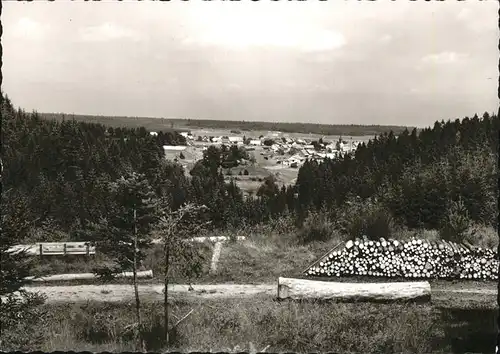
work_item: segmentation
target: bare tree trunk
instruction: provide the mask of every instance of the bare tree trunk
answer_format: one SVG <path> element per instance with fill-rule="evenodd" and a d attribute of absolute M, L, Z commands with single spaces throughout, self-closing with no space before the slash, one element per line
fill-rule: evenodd
<path fill-rule="evenodd" d="M 164 271 L 164 334 L 167 348 L 168 350 L 169 344 L 169 339 L 168 322 L 169 317 L 168 306 L 168 287 L 169 257 L 170 249 L 168 241 L 169 240 L 165 240 L 164 251 L 165 256 Z"/>
<path fill-rule="evenodd" d="M 137 253 L 138 239 L 136 221 L 136 209 L 134 209 L 134 241 L 133 264 L 133 280 L 135 297 L 136 307 L 136 315 L 138 326 L 138 333 L 141 345 L 141 348 L 144 353 L 146 351 L 145 344 L 143 339 L 142 330 L 142 324 L 140 312 L 140 300 L 138 291 L 137 276 Z"/>

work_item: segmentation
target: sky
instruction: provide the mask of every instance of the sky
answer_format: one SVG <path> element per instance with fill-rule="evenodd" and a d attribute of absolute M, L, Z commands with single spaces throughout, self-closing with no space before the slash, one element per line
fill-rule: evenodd
<path fill-rule="evenodd" d="M 29 111 L 121 116 L 342 124 L 364 124 L 430 126 L 437 120 L 461 118 L 498 110 L 498 3 L 493 0 L 427 2 L 421 1 L 297 1 L 243 0 L 238 2 L 193 0 L 164 2 L 3 2 L 2 20 L 3 76 L 2 89 L 15 104 Z"/>

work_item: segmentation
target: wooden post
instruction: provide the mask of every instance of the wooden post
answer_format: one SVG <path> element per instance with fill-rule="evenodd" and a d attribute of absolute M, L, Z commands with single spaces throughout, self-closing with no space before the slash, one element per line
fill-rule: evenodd
<path fill-rule="evenodd" d="M 40 258 L 44 258 L 42 257 L 43 253 L 43 247 L 41 243 L 40 242 L 39 249 Z"/>
<path fill-rule="evenodd" d="M 89 249 L 89 243 L 86 243 L 86 252 L 87 258 L 90 254 Z"/>
<path fill-rule="evenodd" d="M 63 251 L 65 257 L 67 253 L 67 246 L 65 242 L 63 245 Z"/>

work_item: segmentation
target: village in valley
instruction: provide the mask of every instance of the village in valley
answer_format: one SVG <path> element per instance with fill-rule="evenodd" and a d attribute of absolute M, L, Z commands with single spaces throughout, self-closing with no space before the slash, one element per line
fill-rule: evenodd
<path fill-rule="evenodd" d="M 256 190 L 265 178 L 272 175 L 276 183 L 281 186 L 295 183 L 299 169 L 306 160 L 321 162 L 326 159 L 334 160 L 355 152 L 359 144 L 367 143 L 372 136 L 323 136 L 315 134 L 285 133 L 277 131 L 248 132 L 242 132 L 238 130 L 224 131 L 214 131 L 206 130 L 188 130 L 179 132 L 186 140 L 186 145 L 163 145 L 166 159 L 180 164 L 184 167 L 187 175 L 197 161 L 203 158 L 203 154 L 211 145 L 220 149 L 223 145 L 227 148 L 235 146 L 247 153 L 249 159 L 239 159 L 236 167 L 223 169 L 226 179 L 233 178 L 244 191 L 251 194 Z M 151 130 L 150 135 L 157 136 L 157 132 Z"/>

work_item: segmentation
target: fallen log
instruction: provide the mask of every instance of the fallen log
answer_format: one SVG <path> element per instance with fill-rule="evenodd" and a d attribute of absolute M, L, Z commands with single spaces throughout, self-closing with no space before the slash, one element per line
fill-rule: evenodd
<path fill-rule="evenodd" d="M 33 282 L 65 281 L 80 280 L 89 280 L 98 278 L 94 273 L 81 273 L 79 274 L 59 274 L 35 278 L 32 276 L 24 278 Z M 153 272 L 151 269 L 146 271 L 137 271 L 137 278 L 153 278 Z M 124 273 L 119 273 L 114 276 L 117 278 L 133 278 L 133 272 L 122 272 Z"/>
<path fill-rule="evenodd" d="M 384 283 L 345 283 L 286 278 L 279 277 L 278 282 L 278 299 L 284 299 L 303 300 L 307 299 L 326 300 L 359 301 L 430 301 L 431 289 L 429 282 L 406 282 Z"/>
<path fill-rule="evenodd" d="M 185 239 L 188 242 L 196 242 L 200 243 L 209 242 L 215 243 L 228 241 L 232 238 L 226 236 L 213 236 L 209 237 L 196 237 Z M 152 242 L 154 244 L 160 244 L 164 241 L 160 238 L 156 239 L 153 239 Z M 239 241 L 246 240 L 245 236 L 237 236 L 236 235 L 235 240 Z"/>

